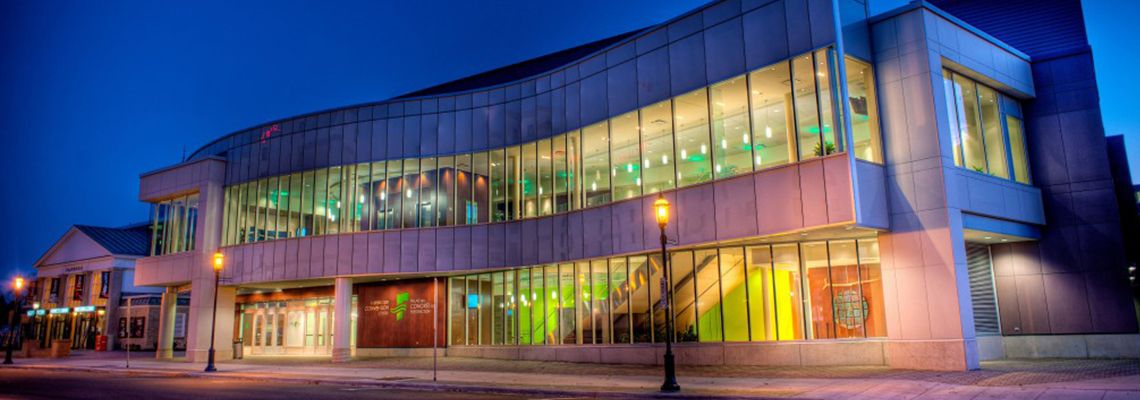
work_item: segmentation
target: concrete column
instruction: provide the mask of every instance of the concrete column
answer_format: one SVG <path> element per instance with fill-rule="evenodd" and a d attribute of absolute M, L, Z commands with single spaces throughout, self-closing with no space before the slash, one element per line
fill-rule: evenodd
<path fill-rule="evenodd" d="M 161 297 L 161 304 L 159 312 L 159 328 L 156 358 L 160 360 L 169 359 L 173 358 L 173 349 L 174 333 L 177 305 L 177 292 L 175 287 L 168 287 Z"/>
<path fill-rule="evenodd" d="M 110 276 L 110 284 L 104 320 L 103 332 L 107 337 L 107 348 L 109 351 L 117 348 L 118 334 L 119 305 L 122 293 L 121 289 L 125 275 L 123 270 L 116 268 L 111 271 Z"/>
<path fill-rule="evenodd" d="M 351 359 L 350 337 L 352 305 L 352 278 L 344 278 L 338 277 L 335 281 L 335 291 L 333 325 L 333 339 L 332 362 L 346 362 Z"/>
<path fill-rule="evenodd" d="M 186 356 L 188 361 L 196 363 L 206 363 L 208 356 L 208 351 L 210 347 L 210 328 L 213 321 L 213 309 L 214 280 L 212 275 L 207 278 L 194 279 L 191 284 L 191 299 L 187 317 L 187 349 Z M 217 310 L 217 316 L 214 347 L 215 351 L 215 359 L 219 361 L 232 359 L 232 341 L 234 337 L 233 326 L 236 295 L 236 288 L 223 286 L 218 289 Z"/>
<path fill-rule="evenodd" d="M 942 83 L 940 55 L 926 50 L 938 45 L 927 43 L 928 38 L 936 36 L 923 11 L 913 11 L 878 24 L 891 25 L 889 29 L 874 28 L 875 41 L 884 45 L 875 51 L 895 50 L 876 60 L 876 67 L 881 73 L 878 83 L 890 218 L 890 231 L 879 234 L 888 341 L 887 350 L 889 366 L 896 368 L 935 370 L 970 370 L 979 368 L 980 360 L 974 324 L 966 262 L 961 199 L 965 198 L 955 164 L 946 93 Z M 907 66 L 898 72 L 897 65 Z"/>

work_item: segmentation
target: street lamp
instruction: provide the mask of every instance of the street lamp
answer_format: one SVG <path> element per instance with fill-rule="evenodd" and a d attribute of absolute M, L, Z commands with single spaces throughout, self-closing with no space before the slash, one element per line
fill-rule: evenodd
<path fill-rule="evenodd" d="M 670 205 L 663 195 L 660 193 L 653 205 L 656 220 L 660 228 L 660 235 L 662 266 L 665 272 L 666 288 L 665 292 L 666 296 L 664 309 L 666 317 L 666 332 L 665 336 L 666 350 L 664 357 L 665 379 L 661 387 L 661 392 L 679 392 L 681 389 L 676 379 L 674 356 L 671 349 L 672 336 L 674 331 L 670 306 L 672 302 L 672 283 L 666 248 L 667 244 L 666 227 L 669 219 Z"/>
<path fill-rule="evenodd" d="M 220 273 L 223 267 L 224 261 L 224 255 L 220 252 L 216 252 L 213 257 L 213 270 L 215 273 L 215 279 L 213 305 L 213 311 L 210 340 L 210 346 L 208 354 L 208 363 L 204 372 L 216 372 L 215 363 L 215 350 L 214 346 L 216 330 L 217 304 L 218 291 L 220 278 Z"/>
<path fill-rule="evenodd" d="M 12 314 L 15 320 L 15 324 L 11 317 L 9 321 L 9 331 L 5 359 L 3 364 L 13 364 L 12 357 L 12 348 L 14 345 L 15 338 L 19 333 L 20 303 L 21 303 L 20 294 L 24 281 L 22 277 L 16 277 L 14 284 L 14 298 L 15 310 Z"/>

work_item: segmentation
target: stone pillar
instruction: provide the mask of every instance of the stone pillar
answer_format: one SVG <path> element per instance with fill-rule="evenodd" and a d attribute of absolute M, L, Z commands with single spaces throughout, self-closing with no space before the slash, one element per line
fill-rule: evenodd
<path fill-rule="evenodd" d="M 110 276 L 109 290 L 104 319 L 103 333 L 107 338 L 107 348 L 109 351 L 117 348 L 119 330 L 118 320 L 120 316 L 120 309 L 119 305 L 122 293 L 123 280 L 125 277 L 124 270 L 116 268 L 111 271 Z"/>
<path fill-rule="evenodd" d="M 178 294 L 175 287 L 168 287 L 161 297 L 161 303 L 159 311 L 159 326 L 156 358 L 160 360 L 169 359 L 173 358 L 173 346 Z"/>
<path fill-rule="evenodd" d="M 191 284 L 191 298 L 187 316 L 187 349 L 186 356 L 188 361 L 198 363 L 206 363 L 208 356 L 208 351 L 210 347 L 210 329 L 214 316 L 214 280 L 212 276 L 208 279 L 194 279 Z M 236 287 L 219 287 L 217 302 L 217 315 L 214 348 L 216 361 L 232 359 L 232 341 L 234 337 L 233 326 L 236 295 Z"/>
<path fill-rule="evenodd" d="M 351 356 L 350 339 L 351 335 L 352 293 L 352 278 L 339 277 L 335 279 L 335 291 L 333 325 L 333 339 L 332 362 L 346 362 L 350 360 Z"/>

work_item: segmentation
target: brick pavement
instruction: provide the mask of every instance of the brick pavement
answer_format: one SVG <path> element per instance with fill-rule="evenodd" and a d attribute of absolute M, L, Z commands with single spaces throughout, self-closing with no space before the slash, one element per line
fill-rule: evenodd
<path fill-rule="evenodd" d="M 1047 359 L 983 361 L 981 370 L 973 371 L 949 372 L 901 370 L 878 366 L 775 367 L 769 366 L 678 366 L 678 374 L 682 376 L 785 379 L 886 379 L 982 386 L 1016 386 L 1134 376 L 1140 382 L 1140 359 Z M 655 376 L 661 372 L 661 366 L 568 363 L 560 362 L 503 360 L 451 357 L 439 357 L 439 371 L 485 371 L 569 375 Z M 431 357 L 403 358 L 357 358 L 347 363 L 331 363 L 327 357 L 281 357 L 257 356 L 229 362 L 240 364 L 301 366 L 331 368 L 376 368 L 380 369 L 429 370 L 433 367 Z"/>

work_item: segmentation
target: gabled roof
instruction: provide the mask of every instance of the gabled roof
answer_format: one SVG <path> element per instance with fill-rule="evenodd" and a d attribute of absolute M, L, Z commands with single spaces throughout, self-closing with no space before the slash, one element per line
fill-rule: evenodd
<path fill-rule="evenodd" d="M 121 228 L 112 228 L 81 225 L 74 226 L 111 253 L 118 255 L 124 255 L 145 256 L 149 254 L 150 236 L 148 226 L 133 226 Z"/>
<path fill-rule="evenodd" d="M 150 239 L 149 224 L 138 224 L 117 228 L 100 227 L 81 225 L 73 226 L 32 265 L 37 269 L 48 264 L 53 265 L 108 256 L 144 257 L 149 255 Z"/>

